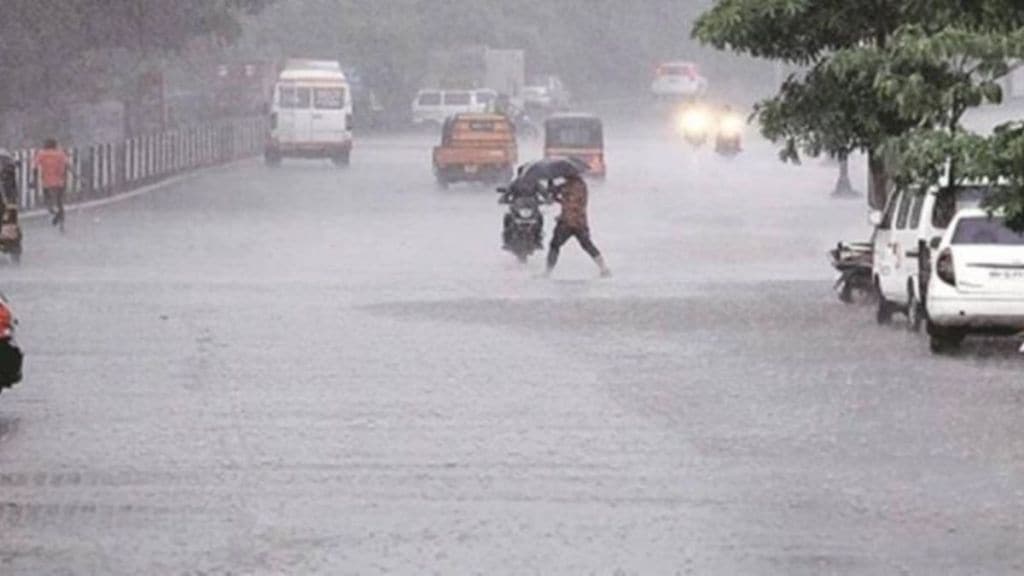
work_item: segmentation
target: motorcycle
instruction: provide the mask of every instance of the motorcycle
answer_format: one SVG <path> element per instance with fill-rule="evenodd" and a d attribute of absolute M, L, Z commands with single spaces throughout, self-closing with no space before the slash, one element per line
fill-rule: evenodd
<path fill-rule="evenodd" d="M 14 264 L 19 264 L 21 260 L 22 248 L 22 232 L 19 220 L 19 211 L 17 206 L 13 204 L 8 204 L 2 208 L 2 215 L 0 215 L 0 253 L 6 253 Z"/>
<path fill-rule="evenodd" d="M 742 136 L 744 124 L 741 117 L 731 112 L 727 111 L 719 119 L 715 140 L 715 152 L 723 156 L 732 157 L 738 155 L 742 150 Z"/>
<path fill-rule="evenodd" d="M 520 263 L 525 263 L 532 254 L 542 248 L 544 218 L 540 206 L 549 202 L 541 192 L 523 193 L 514 191 L 509 188 L 499 188 L 498 192 L 502 195 L 498 203 L 508 205 L 508 210 L 504 216 L 503 227 L 503 249 L 514 254 Z"/>
<path fill-rule="evenodd" d="M 834 286 L 840 300 L 848 305 L 857 302 L 869 302 L 874 295 L 873 278 L 873 244 L 865 242 L 851 243 L 839 242 L 836 247 L 829 252 L 831 263 L 838 273 Z"/>
<path fill-rule="evenodd" d="M 18 188 L 17 183 L 17 171 L 19 163 L 11 159 L 10 153 L 0 148 L 0 191 L 3 197 L 0 203 L 0 241 L 0 253 L 8 254 L 15 264 L 20 263 L 22 251 L 22 231 L 20 226 L 17 199 Z"/>
<path fill-rule="evenodd" d="M 684 139 L 694 147 L 699 147 L 703 145 L 707 142 L 712 126 L 712 115 L 705 107 L 698 105 L 691 105 L 682 110 L 677 119 L 677 127 Z"/>
<path fill-rule="evenodd" d="M 0 293 L 0 391 L 12 387 L 22 380 L 23 353 L 15 340 L 15 330 L 17 321 L 5 297 Z"/>

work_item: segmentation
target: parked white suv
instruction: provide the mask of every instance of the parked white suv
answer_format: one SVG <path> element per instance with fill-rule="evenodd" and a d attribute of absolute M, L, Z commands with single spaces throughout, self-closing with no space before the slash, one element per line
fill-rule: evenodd
<path fill-rule="evenodd" d="M 416 125 L 430 124 L 440 126 L 450 117 L 465 113 L 483 113 L 491 111 L 497 98 L 497 93 L 493 90 L 485 89 L 475 90 L 420 90 L 412 104 L 412 122 Z"/>
<path fill-rule="evenodd" d="M 651 85 L 651 92 L 657 98 L 695 98 L 703 96 L 707 89 L 707 80 L 700 74 L 697 64 L 690 62 L 669 62 L 661 65 L 657 68 L 655 78 Z"/>
<path fill-rule="evenodd" d="M 979 209 L 961 210 L 937 245 L 935 268 L 929 279 L 926 302 L 931 350 L 937 354 L 956 349 L 967 335 L 974 333 L 1014 335 L 1024 331 L 1024 234 L 1012 231 L 1006 226 L 1004 218 Z"/>
<path fill-rule="evenodd" d="M 879 324 L 888 324 L 895 312 L 907 315 L 909 328 L 918 332 L 924 320 L 924 298 L 927 287 L 927 275 L 934 265 L 935 255 L 931 245 L 933 238 L 941 236 L 960 209 L 978 206 L 990 188 L 986 184 L 961 186 L 955 193 L 940 193 L 938 187 L 924 191 L 912 188 L 891 195 L 885 211 L 872 213 L 872 222 L 876 227 L 873 243 L 873 278 L 877 300 L 877 320 Z"/>

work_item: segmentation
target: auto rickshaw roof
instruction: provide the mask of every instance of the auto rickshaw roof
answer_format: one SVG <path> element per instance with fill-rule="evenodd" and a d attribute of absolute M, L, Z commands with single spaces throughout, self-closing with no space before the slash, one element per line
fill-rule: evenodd
<path fill-rule="evenodd" d="M 587 113 L 561 113 L 550 116 L 546 119 L 545 124 L 558 124 L 563 123 L 567 124 L 576 123 L 584 123 L 601 125 L 602 121 L 601 118 L 595 115 Z"/>
<path fill-rule="evenodd" d="M 451 118 L 455 121 L 463 121 L 465 120 L 474 121 L 508 122 L 508 118 L 504 115 L 489 113 L 458 113 Z"/>

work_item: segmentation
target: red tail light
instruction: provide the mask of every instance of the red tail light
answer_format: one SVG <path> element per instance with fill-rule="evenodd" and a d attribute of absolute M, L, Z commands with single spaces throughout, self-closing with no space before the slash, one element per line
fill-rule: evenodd
<path fill-rule="evenodd" d="M 952 286 L 956 286 L 956 281 L 953 257 L 951 248 L 947 248 L 940 253 L 936 263 L 936 275 L 944 282 Z"/>
<path fill-rule="evenodd" d="M 13 315 L 8 307 L 0 302 L 0 338 L 9 339 L 13 333 L 14 320 Z"/>

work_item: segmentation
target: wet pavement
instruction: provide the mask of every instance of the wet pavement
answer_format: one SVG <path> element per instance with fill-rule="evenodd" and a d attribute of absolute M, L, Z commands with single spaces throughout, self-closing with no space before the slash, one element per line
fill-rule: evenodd
<path fill-rule="evenodd" d="M 931 358 L 924 339 L 895 326 L 876 328 L 869 310 L 837 302 L 824 252 L 837 240 L 867 237 L 864 202 L 831 200 L 836 167 L 812 161 L 801 167 L 781 165 L 763 143 L 731 161 L 687 148 L 662 131 L 609 127 L 609 181 L 592 189 L 592 228 L 616 275 L 604 281 L 576 245 L 569 245 L 553 278 L 544 280 L 539 257 L 523 267 L 497 248 L 502 210 L 488 187 L 434 187 L 427 135 L 361 139 L 348 171 L 318 162 L 293 162 L 272 170 L 253 160 L 205 173 L 148 196 L 72 215 L 64 237 L 40 223 L 30 224 L 23 265 L 0 268 L 0 281 L 22 320 L 20 337 L 27 354 L 26 383 L 0 396 L 0 574 L 232 575 L 333 574 L 1008 574 L 1024 572 L 1024 380 L 1013 341 L 971 341 L 957 358 Z"/>

